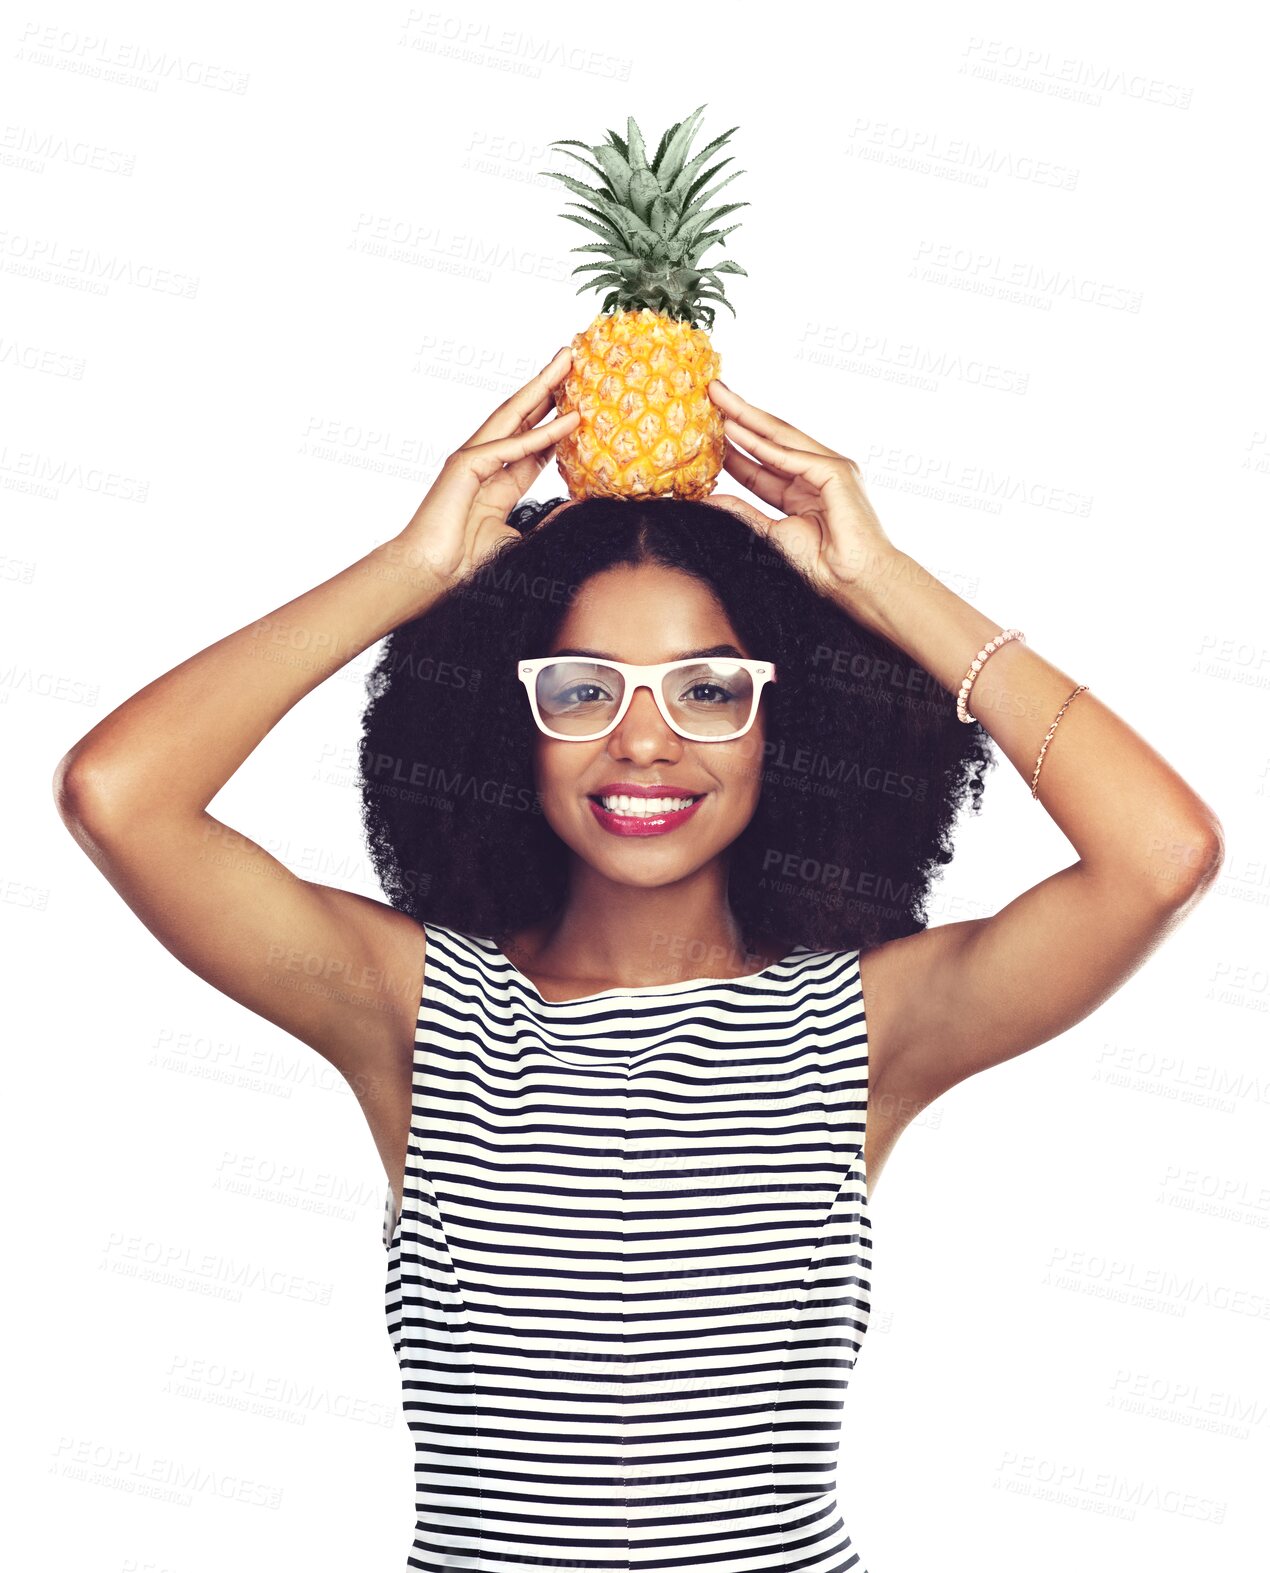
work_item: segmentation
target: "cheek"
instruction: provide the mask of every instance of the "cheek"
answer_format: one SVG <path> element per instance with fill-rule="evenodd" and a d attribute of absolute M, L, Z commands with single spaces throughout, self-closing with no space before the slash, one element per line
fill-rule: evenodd
<path fill-rule="evenodd" d="M 585 763 L 573 750 L 576 746 L 542 737 L 535 746 L 533 766 L 536 789 L 543 798 L 559 798 L 563 796 L 576 796 L 581 772 Z"/>
<path fill-rule="evenodd" d="M 548 745 L 538 744 L 535 749 L 533 766 L 536 789 L 542 798 L 550 798 L 556 789 L 558 773 Z"/>
<path fill-rule="evenodd" d="M 757 797 L 761 787 L 761 778 L 765 756 L 763 739 L 756 729 L 729 746 L 730 753 L 720 773 L 731 791 L 739 797 Z"/>

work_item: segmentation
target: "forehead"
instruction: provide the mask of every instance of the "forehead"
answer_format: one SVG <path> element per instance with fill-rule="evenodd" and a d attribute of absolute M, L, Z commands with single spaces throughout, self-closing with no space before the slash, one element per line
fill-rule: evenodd
<path fill-rule="evenodd" d="M 622 565 L 592 576 L 580 586 L 556 633 L 551 652 L 564 647 L 602 651 L 617 659 L 651 663 L 675 658 L 683 652 L 729 642 L 748 654 L 732 623 L 708 586 L 693 576 L 659 565 Z"/>

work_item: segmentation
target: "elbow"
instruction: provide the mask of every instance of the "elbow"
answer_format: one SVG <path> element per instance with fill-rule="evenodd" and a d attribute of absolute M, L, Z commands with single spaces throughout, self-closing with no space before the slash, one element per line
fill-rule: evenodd
<path fill-rule="evenodd" d="M 52 776 L 51 787 L 54 803 L 63 822 L 68 823 L 73 820 L 76 806 L 77 787 L 73 779 L 73 750 L 61 757 L 57 763 Z"/>
<path fill-rule="evenodd" d="M 87 829 L 103 822 L 109 810 L 112 794 L 111 777 L 75 747 L 59 759 L 52 776 L 52 793 L 59 816 L 67 827 Z"/>
<path fill-rule="evenodd" d="M 1216 816 L 1209 815 L 1172 837 L 1167 850 L 1167 877 L 1163 884 L 1171 892 L 1169 905 L 1188 905 L 1215 881 L 1224 864 L 1226 853 L 1224 830 Z"/>
<path fill-rule="evenodd" d="M 1203 825 L 1203 834 L 1195 840 L 1194 851 L 1202 873 L 1199 882 L 1200 888 L 1205 888 L 1216 879 L 1224 864 L 1226 853 L 1224 830 L 1219 820 L 1214 816 Z"/>

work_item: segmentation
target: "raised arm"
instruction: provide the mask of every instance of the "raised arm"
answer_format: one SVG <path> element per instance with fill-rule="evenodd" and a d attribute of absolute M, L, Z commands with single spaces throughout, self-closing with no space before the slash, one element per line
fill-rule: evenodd
<path fill-rule="evenodd" d="M 536 424 L 552 405 L 550 389 L 568 370 L 562 353 L 504 404 L 451 456 L 407 528 L 323 583 L 191 656 L 138 691 L 81 738 L 58 763 L 53 782 L 58 811 L 77 841 L 144 924 L 178 960 L 221 991 L 318 1050 L 342 1071 L 367 1108 L 397 1095 L 401 1042 L 411 1042 L 422 974 L 422 935 L 416 922 L 382 902 L 301 878 L 255 843 L 208 812 L 207 805 L 280 719 L 308 692 L 401 623 L 419 616 L 504 540 L 517 538 L 506 517 L 576 416 Z"/>
<path fill-rule="evenodd" d="M 1225 851 L 1218 817 L 1154 748 L 1088 689 L 1068 705 L 1047 749 L 1037 783 L 1037 800 L 1075 848 L 1079 860 L 1023 892 L 992 917 L 941 924 L 877 947 L 861 959 L 870 1012 L 870 1037 L 886 1041 L 890 1090 L 916 1108 L 961 1080 L 1057 1036 L 1090 1013 L 1132 975 L 1215 877 Z M 727 417 L 727 436 L 749 452 L 729 447 L 726 469 L 764 501 L 787 510 L 783 521 L 755 520 L 859 622 L 889 640 L 946 687 L 951 708 L 973 656 L 1004 627 L 960 597 L 887 539 L 850 461 L 717 384 L 710 391 Z M 1041 745 L 1053 721 L 1082 678 L 1062 670 L 1017 638 L 996 648 L 977 673 L 969 708 L 1030 787 Z"/>
<path fill-rule="evenodd" d="M 384 994 L 372 971 L 389 933 L 383 904 L 301 878 L 247 836 L 208 812 L 207 805 L 287 711 L 307 693 L 395 625 L 428 609 L 444 585 L 420 560 L 411 565 L 400 541 L 388 541 L 322 584 L 196 653 L 134 694 L 77 741 L 57 765 L 53 787 L 60 815 L 75 839 L 140 920 L 177 959 L 225 994 L 324 1053 L 349 1075 L 369 1036 L 384 1038 Z"/>

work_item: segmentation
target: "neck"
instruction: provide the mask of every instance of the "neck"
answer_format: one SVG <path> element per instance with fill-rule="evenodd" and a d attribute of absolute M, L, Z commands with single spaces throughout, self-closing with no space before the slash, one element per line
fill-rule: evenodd
<path fill-rule="evenodd" d="M 568 895 L 562 916 L 535 932 L 531 941 L 533 965 L 545 975 L 573 980 L 611 981 L 615 987 L 635 987 L 701 977 L 730 977 L 754 970 L 758 956 L 747 948 L 739 925 L 727 902 L 727 863 L 720 857 L 681 881 L 649 889 L 614 883 L 578 861 L 571 864 Z"/>

